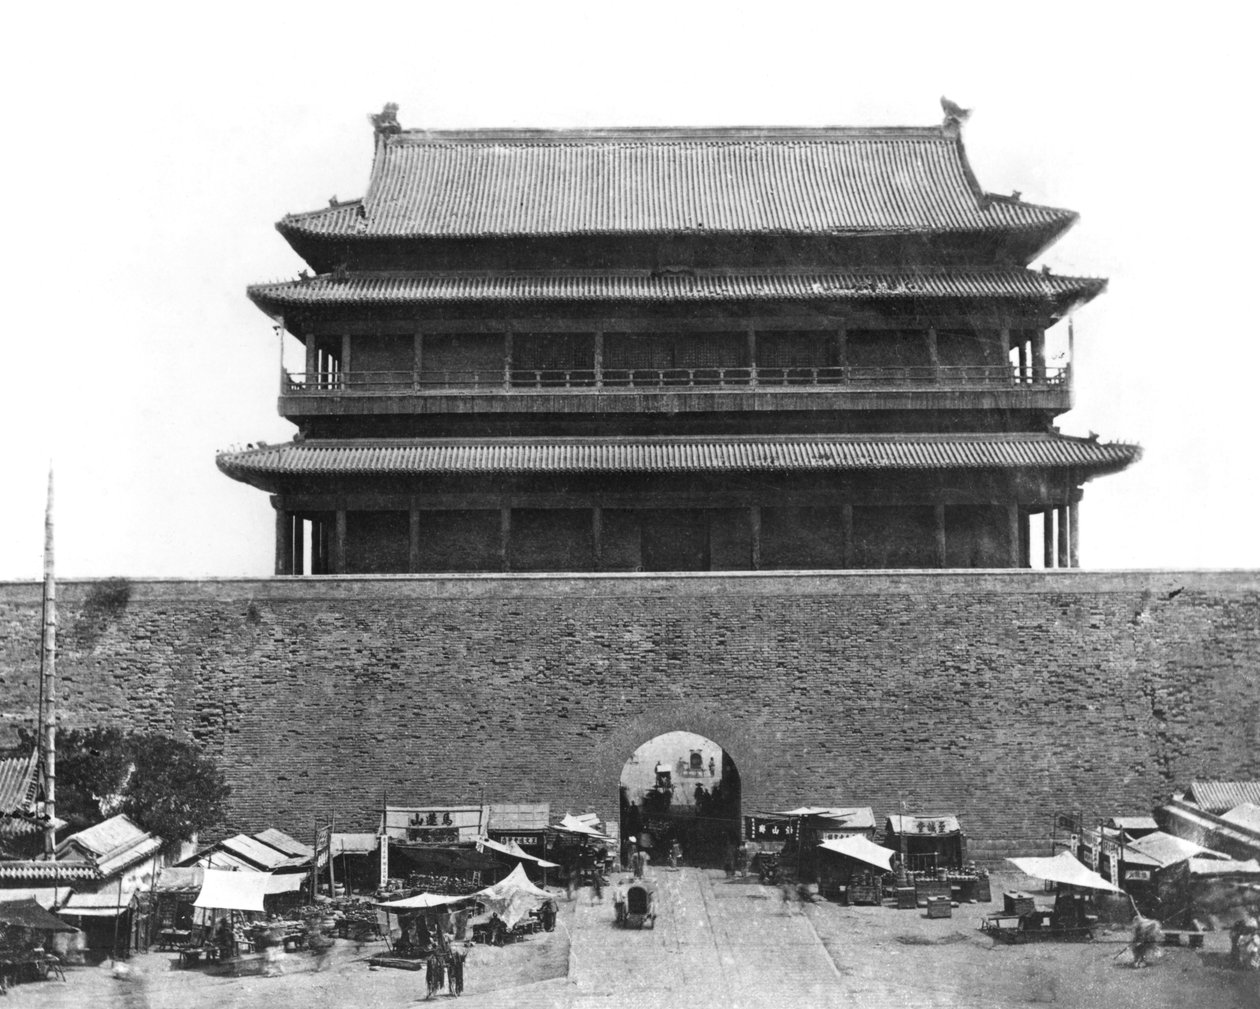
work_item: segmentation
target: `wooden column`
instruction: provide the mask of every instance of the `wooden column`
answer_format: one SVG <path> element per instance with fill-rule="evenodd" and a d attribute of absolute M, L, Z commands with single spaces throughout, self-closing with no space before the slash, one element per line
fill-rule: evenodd
<path fill-rule="evenodd" d="M 421 388 L 421 383 L 423 367 L 423 332 L 415 332 L 413 339 L 413 366 L 412 370 L 413 378 L 413 389 L 418 390 Z"/>
<path fill-rule="evenodd" d="M 603 565 L 602 534 L 602 509 L 596 506 L 592 511 L 592 560 L 593 570 L 597 571 L 602 570 Z"/>
<path fill-rule="evenodd" d="M 594 333 L 593 356 L 593 365 L 595 382 L 596 388 L 602 388 L 603 384 L 603 360 L 604 356 L 603 331 L 598 331 Z"/>
<path fill-rule="evenodd" d="M 751 550 L 750 563 L 753 570 L 761 570 L 762 562 L 761 521 L 761 509 L 757 506 L 750 506 L 749 511 L 749 519 Z"/>
<path fill-rule="evenodd" d="M 1027 566 L 1023 562 L 1026 549 L 1027 539 L 1026 535 L 1027 527 L 1018 503 L 1008 503 L 1008 524 L 1009 546 L 1008 560 L 1011 567 L 1016 568 Z"/>
<path fill-rule="evenodd" d="M 926 334 L 926 338 L 929 360 L 932 371 L 932 380 L 935 381 L 939 379 L 939 372 L 940 366 L 937 333 L 935 327 L 929 327 Z"/>
<path fill-rule="evenodd" d="M 1034 382 L 1045 382 L 1046 376 L 1045 331 L 1038 329 L 1033 332 L 1032 344 L 1033 378 Z"/>
<path fill-rule="evenodd" d="M 500 508 L 500 542 L 499 549 L 501 570 L 505 572 L 510 570 L 511 555 L 510 551 L 511 531 L 511 508 Z"/>
<path fill-rule="evenodd" d="M 941 504 L 934 505 L 935 529 L 936 567 L 945 568 L 947 563 L 946 544 L 945 513 L 945 506 Z"/>
<path fill-rule="evenodd" d="M 1027 381 L 1028 371 L 1028 347 L 1026 342 L 1021 337 L 1021 341 L 1018 346 L 1018 381 L 1022 384 Z"/>
<path fill-rule="evenodd" d="M 345 509 L 338 509 L 335 514 L 335 528 L 333 536 L 332 559 L 332 574 L 344 574 L 346 569 L 347 514 Z"/>
<path fill-rule="evenodd" d="M 292 573 L 296 575 L 302 575 L 306 574 L 305 561 L 305 520 L 295 514 L 292 519 L 293 541 L 293 562 Z"/>
<path fill-rule="evenodd" d="M 747 331 L 747 353 L 750 377 L 749 384 L 756 387 L 758 380 L 757 342 L 755 329 L 750 327 Z"/>
<path fill-rule="evenodd" d="M 833 349 L 833 360 L 834 366 L 840 369 L 840 377 L 842 381 L 847 380 L 847 328 L 842 326 L 835 331 Z"/>
<path fill-rule="evenodd" d="M 292 517 L 290 513 L 282 509 L 276 508 L 275 541 L 275 574 L 279 576 L 292 574 L 293 566 L 292 545 L 293 541 L 292 530 Z"/>
<path fill-rule="evenodd" d="M 1069 507 L 1069 515 L 1071 535 L 1069 549 L 1069 566 L 1073 568 L 1079 568 L 1079 502 L 1073 501 Z"/>
<path fill-rule="evenodd" d="M 344 376 L 351 371 L 351 336 L 348 334 L 344 334 L 341 339 L 341 355 L 340 369 Z"/>
<path fill-rule="evenodd" d="M 513 341 L 513 334 L 510 330 L 504 333 L 503 378 L 503 387 L 505 391 L 510 391 L 512 383 L 511 379 L 512 367 Z"/>
<path fill-rule="evenodd" d="M 317 387 L 319 380 L 318 356 L 315 333 L 306 333 L 305 354 L 306 385 L 309 390 Z"/>
<path fill-rule="evenodd" d="M 842 564 L 845 569 L 854 568 L 855 555 L 853 509 L 852 504 L 843 504 L 841 508 L 842 550 Z"/>
<path fill-rule="evenodd" d="M 409 530 L 408 543 L 409 547 L 408 570 L 411 574 L 420 571 L 420 536 L 421 530 L 420 511 L 413 501 L 409 508 Z"/>
<path fill-rule="evenodd" d="M 1061 568 L 1067 568 L 1069 563 L 1071 534 L 1068 506 L 1061 506 L 1056 509 L 1058 530 L 1057 545 L 1057 566 Z"/>
<path fill-rule="evenodd" d="M 312 518 L 311 525 L 311 575 L 318 575 L 327 573 L 326 564 L 326 523 L 322 515 Z"/>
<path fill-rule="evenodd" d="M 1043 512 L 1043 567 L 1050 570 L 1055 566 L 1054 533 L 1054 509 L 1047 506 Z"/>
<path fill-rule="evenodd" d="M 1031 516 L 1026 509 L 1017 506 L 1020 542 L 1019 566 L 1026 569 L 1031 568 Z"/>

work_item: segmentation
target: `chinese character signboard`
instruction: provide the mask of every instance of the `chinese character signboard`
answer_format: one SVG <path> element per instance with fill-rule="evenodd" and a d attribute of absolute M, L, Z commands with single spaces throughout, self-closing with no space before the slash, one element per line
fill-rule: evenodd
<path fill-rule="evenodd" d="M 318 828 L 316 832 L 315 851 L 315 863 L 317 867 L 322 867 L 327 863 L 331 847 L 332 825 L 331 824 Z"/>
<path fill-rule="evenodd" d="M 799 827 L 799 821 L 792 819 L 766 817 L 744 816 L 744 836 L 746 840 L 755 841 L 783 841 L 796 838 Z"/>

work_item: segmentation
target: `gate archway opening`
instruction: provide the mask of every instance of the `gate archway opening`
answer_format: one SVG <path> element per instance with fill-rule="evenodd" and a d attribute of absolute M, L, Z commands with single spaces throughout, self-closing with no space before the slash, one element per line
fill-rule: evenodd
<path fill-rule="evenodd" d="M 619 782 L 621 854 L 623 865 L 628 862 L 633 836 L 637 847 L 647 851 L 656 865 L 667 863 L 672 844 L 677 841 L 682 850 L 684 864 L 711 867 L 721 866 L 741 839 L 741 789 L 739 772 L 731 756 L 715 741 L 693 732 L 671 731 L 656 736 L 640 745 L 623 765 Z"/>

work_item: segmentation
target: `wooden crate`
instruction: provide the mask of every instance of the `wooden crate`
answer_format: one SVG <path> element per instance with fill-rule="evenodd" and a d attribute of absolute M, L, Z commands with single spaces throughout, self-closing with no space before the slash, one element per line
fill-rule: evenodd
<path fill-rule="evenodd" d="M 948 897 L 936 897 L 928 899 L 927 908 L 927 917 L 932 919 L 941 918 L 952 918 L 952 903 Z"/>
<path fill-rule="evenodd" d="M 916 907 L 917 903 L 916 892 L 914 887 L 903 887 L 896 890 L 897 909 L 912 909 Z"/>
<path fill-rule="evenodd" d="M 1009 915 L 1020 915 L 1031 914 L 1036 910 L 1034 898 L 1028 894 L 1020 892 L 1005 892 L 1004 897 L 1004 912 Z"/>

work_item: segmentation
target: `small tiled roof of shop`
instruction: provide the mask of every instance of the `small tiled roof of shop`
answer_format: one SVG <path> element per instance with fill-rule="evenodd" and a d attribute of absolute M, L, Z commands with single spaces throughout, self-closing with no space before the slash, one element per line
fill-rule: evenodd
<path fill-rule="evenodd" d="M 362 199 L 285 217 L 278 226 L 282 233 L 344 239 L 692 233 L 701 234 L 890 234 L 924 232 L 1062 231 L 1076 219 L 1075 213 L 983 193 L 970 170 L 957 130 L 949 127 L 679 128 L 675 129 L 404 131 L 378 138 L 368 191 Z"/>
<path fill-rule="evenodd" d="M 33 750 L 30 755 L 0 758 L 0 816 L 5 816 L 25 807 L 30 796 L 39 762 L 38 752 Z"/>
<path fill-rule="evenodd" d="M 1096 475 L 1122 469 L 1140 457 L 1138 446 L 1046 434 L 998 434 L 942 435 L 905 434 L 776 437 L 578 438 L 314 440 L 222 453 L 217 457 L 218 467 L 238 480 L 275 476 L 459 474 L 522 474 L 857 471 L 961 469 L 966 470 L 1074 468 Z"/>
<path fill-rule="evenodd" d="M 1186 799 L 1206 811 L 1218 815 L 1224 813 L 1245 802 L 1260 804 L 1260 780 L 1242 781 L 1196 780 L 1191 783 L 1187 792 Z"/>
<path fill-rule="evenodd" d="M 860 269 L 828 272 L 750 273 L 704 271 L 657 274 L 644 272 L 478 273 L 353 273 L 343 276 L 332 274 L 250 286 L 248 296 L 265 311 L 279 312 L 292 307 L 444 304 L 487 301 L 520 303 L 553 302 L 718 303 L 736 301 L 900 301 L 962 299 L 1010 300 L 1068 307 L 1088 301 L 1106 289 L 1106 280 L 1063 276 L 1023 269 Z"/>
<path fill-rule="evenodd" d="M 123 814 L 118 814 L 100 823 L 64 838 L 58 845 L 58 851 L 66 850 L 71 844 L 96 857 L 103 856 L 118 848 L 139 843 L 150 835 Z"/>
<path fill-rule="evenodd" d="M 83 879 L 101 879 L 101 874 L 94 864 L 85 861 L 24 860 L 0 861 L 0 879 L 33 880 L 65 882 Z"/>
<path fill-rule="evenodd" d="M 1222 814 L 1221 819 L 1233 824 L 1260 833 L 1260 804 L 1245 802 Z"/>
<path fill-rule="evenodd" d="M 275 828 L 270 828 L 252 834 L 255 839 L 274 848 L 289 857 L 312 858 L 314 854 L 314 849 Z"/>
<path fill-rule="evenodd" d="M 217 847 L 237 857 L 257 865 L 261 870 L 270 871 L 279 868 L 286 868 L 306 863 L 310 856 L 302 857 L 293 857 L 258 839 L 244 834 L 239 834 L 220 841 Z"/>

